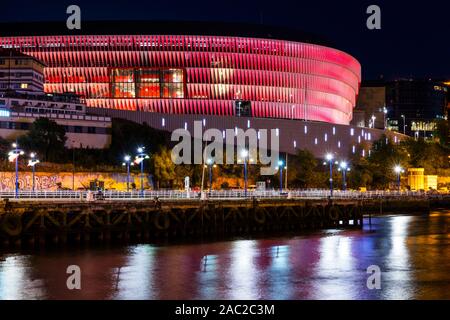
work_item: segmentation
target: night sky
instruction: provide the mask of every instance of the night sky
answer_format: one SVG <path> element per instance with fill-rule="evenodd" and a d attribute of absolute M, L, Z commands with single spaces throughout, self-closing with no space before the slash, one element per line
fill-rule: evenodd
<path fill-rule="evenodd" d="M 126 0 L 120 1 L 93 0 L 87 1 L 64 0 L 52 1 L 22 0 L 18 1 L 2 1 L 0 22 L 41 21 L 63 21 L 67 18 L 66 7 L 71 4 L 80 5 L 82 13 L 82 20 L 171 20 L 240 22 L 290 27 L 317 34 L 326 38 L 337 48 L 345 51 L 356 57 L 362 64 L 364 79 L 376 79 L 383 75 L 385 79 L 401 78 L 450 78 L 450 4 L 449 0 L 407 1 L 402 0 L 378 1 L 343 1 L 333 0 L 290 1 L 282 0 L 265 1 L 249 0 L 209 0 L 161 0 L 139 1 Z M 382 14 L 382 30 L 369 30 L 366 26 L 366 8 L 372 4 L 380 5 Z"/>

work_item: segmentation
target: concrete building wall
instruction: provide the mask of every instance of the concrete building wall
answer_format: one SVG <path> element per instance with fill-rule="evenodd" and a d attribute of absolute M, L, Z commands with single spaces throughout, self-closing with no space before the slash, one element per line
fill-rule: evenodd
<path fill-rule="evenodd" d="M 308 149 L 317 157 L 323 157 L 326 152 L 333 152 L 337 157 L 346 158 L 353 152 L 363 152 L 360 148 L 366 145 L 370 145 L 373 141 L 378 139 L 385 133 L 393 138 L 398 144 L 405 136 L 392 132 L 375 129 L 361 128 L 354 126 L 330 124 L 330 123 L 295 120 L 275 119 L 245 117 L 196 115 L 184 115 L 115 110 L 106 109 L 88 108 L 88 112 L 107 116 L 126 119 L 140 123 L 145 123 L 154 128 L 171 132 L 176 129 L 187 128 L 193 136 L 194 121 L 200 121 L 205 123 L 204 129 L 215 128 L 222 130 L 240 128 L 245 130 L 249 128 L 260 129 L 271 129 L 278 130 L 280 147 L 280 152 L 294 154 L 300 149 Z M 364 153 L 368 156 L 369 150 L 365 149 Z"/>
<path fill-rule="evenodd" d="M 60 126 L 81 127 L 85 131 L 84 127 L 93 127 L 102 129 L 103 133 L 70 132 L 66 132 L 66 147 L 69 148 L 78 147 L 100 149 L 107 148 L 111 143 L 111 133 L 110 135 L 111 121 L 81 120 L 76 120 L 69 116 L 69 119 L 65 119 L 65 115 L 59 117 L 55 116 L 50 118 L 56 121 Z M 4 128 L 3 125 L 0 129 L 0 137 L 1 137 L 7 140 L 14 140 L 19 137 L 26 134 L 29 130 L 16 127 L 14 129 Z M 21 123 L 32 124 L 38 117 L 1 117 L 0 122 L 4 123 L 8 122 L 15 123 Z"/>
<path fill-rule="evenodd" d="M 57 190 L 59 186 L 66 189 L 71 189 L 74 182 L 75 190 L 89 188 L 90 181 L 98 180 L 99 181 L 103 181 L 105 189 L 112 190 L 126 190 L 126 173 L 85 172 L 76 172 L 74 177 L 71 172 L 62 172 L 58 173 L 48 172 L 36 172 L 35 177 L 35 190 L 48 191 L 53 191 Z M 14 191 L 15 176 L 15 172 L 0 172 L 0 191 Z M 19 172 L 19 184 L 20 190 L 32 190 L 32 172 Z M 140 181 L 139 174 L 130 174 L 130 188 L 132 183 L 136 183 L 136 188 L 140 189 Z M 149 177 L 146 176 L 144 180 L 144 187 L 147 188 L 150 186 Z"/>

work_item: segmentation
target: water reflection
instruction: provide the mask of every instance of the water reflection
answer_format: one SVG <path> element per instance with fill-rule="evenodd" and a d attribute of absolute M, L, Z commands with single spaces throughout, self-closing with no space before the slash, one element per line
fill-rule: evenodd
<path fill-rule="evenodd" d="M 450 212 L 442 212 L 424 216 L 392 216 L 372 219 L 372 227 L 366 226 L 364 230 L 352 231 L 331 230 L 290 238 L 273 238 L 261 240 L 238 240 L 213 243 L 160 246 L 146 244 L 123 247 L 74 250 L 8 253 L 0 254 L 0 299 L 437 299 L 450 299 L 450 235 L 448 231 Z M 79 265 L 82 271 L 82 290 L 69 291 L 66 286 L 66 267 L 73 264 Z M 371 265 L 378 265 L 382 271 L 382 290 L 368 290 L 366 284 L 368 275 L 365 270 Z"/>

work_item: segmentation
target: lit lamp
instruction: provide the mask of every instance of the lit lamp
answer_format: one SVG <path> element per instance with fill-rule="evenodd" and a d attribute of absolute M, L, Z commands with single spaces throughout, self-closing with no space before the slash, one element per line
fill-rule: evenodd
<path fill-rule="evenodd" d="M 332 169 L 333 171 L 333 161 L 334 157 L 333 154 L 329 153 L 327 154 L 326 154 L 325 158 L 329 164 L 329 168 L 330 172 L 329 173 L 330 191 L 330 197 L 334 196 L 333 195 L 333 177 L 332 179 L 333 174 Z"/>
<path fill-rule="evenodd" d="M 284 162 L 281 160 L 278 161 L 279 172 L 280 178 L 279 176 L 280 183 L 280 185 L 279 190 L 280 188 L 280 193 L 282 193 L 283 174 L 283 170 Z"/>
<path fill-rule="evenodd" d="M 396 165 L 394 168 L 394 172 L 396 173 L 397 177 L 397 181 L 398 191 L 400 191 L 400 177 L 401 173 L 405 172 L 404 171 L 403 169 L 400 165 Z"/>
<path fill-rule="evenodd" d="M 124 157 L 124 162 L 121 164 L 124 166 L 126 166 L 127 170 L 127 192 L 129 191 L 130 177 L 130 166 L 134 165 L 133 164 L 131 161 L 131 156 L 127 155 L 125 156 Z"/>
<path fill-rule="evenodd" d="M 141 192 L 141 196 L 143 196 L 144 186 L 144 161 L 145 159 L 149 159 L 149 155 L 145 153 L 145 147 L 138 147 L 137 151 L 138 153 L 135 158 L 135 162 L 136 164 L 140 164 L 141 173 L 140 176 Z"/>
<path fill-rule="evenodd" d="M 375 128 L 375 122 L 376 118 L 373 114 L 372 116 L 371 119 L 371 127 L 374 128 Z"/>
<path fill-rule="evenodd" d="M 346 191 L 347 188 L 346 175 L 347 172 L 351 170 L 350 169 L 345 161 L 342 161 L 339 166 L 339 171 L 342 171 L 343 179 L 343 191 Z"/>
<path fill-rule="evenodd" d="M 402 113 L 401 118 L 403 118 L 403 134 L 406 134 L 406 119 L 405 114 L 404 116 Z"/>
<path fill-rule="evenodd" d="M 18 168 L 19 170 L 18 163 L 19 157 L 20 155 L 24 155 L 24 151 L 20 149 L 19 148 L 16 142 L 12 144 L 13 149 L 8 154 L 8 158 L 10 162 L 15 162 L 15 198 L 18 198 L 19 188 L 19 179 Z"/>
<path fill-rule="evenodd" d="M 213 163 L 212 159 L 208 158 L 206 162 L 209 168 L 209 191 L 211 194 L 212 188 L 212 171 Z"/>
<path fill-rule="evenodd" d="M 30 159 L 28 161 L 28 166 L 31 166 L 32 168 L 32 190 L 34 193 L 35 189 L 35 165 L 40 162 L 36 157 L 36 155 L 33 151 L 30 155 Z"/>
<path fill-rule="evenodd" d="M 247 161 L 248 155 L 249 155 L 247 150 L 245 148 L 241 153 L 241 157 L 243 158 L 244 166 L 244 192 L 245 198 L 247 195 Z"/>

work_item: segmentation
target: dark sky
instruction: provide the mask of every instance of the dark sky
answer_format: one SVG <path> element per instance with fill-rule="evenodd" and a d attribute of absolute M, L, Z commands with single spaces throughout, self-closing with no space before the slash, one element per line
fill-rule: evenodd
<path fill-rule="evenodd" d="M 333 42 L 337 48 L 344 50 L 356 57 L 362 63 L 364 79 L 374 79 L 382 75 L 388 79 L 402 77 L 431 78 L 450 78 L 450 0 L 408 1 L 403 0 L 373 1 L 318 0 L 298 1 L 274 0 L 270 1 L 244 0 L 156 0 L 142 1 L 124 0 L 120 1 L 92 0 L 88 1 L 66 0 L 51 1 L 45 0 L 27 0 L 13 1 L 2 1 L 0 17 L 0 21 L 5 22 L 64 20 L 68 17 L 65 12 L 68 5 L 77 3 L 81 8 L 83 20 L 171 20 L 245 22 L 292 27 L 323 36 Z M 382 29 L 373 31 L 366 29 L 366 9 L 371 3 L 381 6 L 382 20 Z"/>

